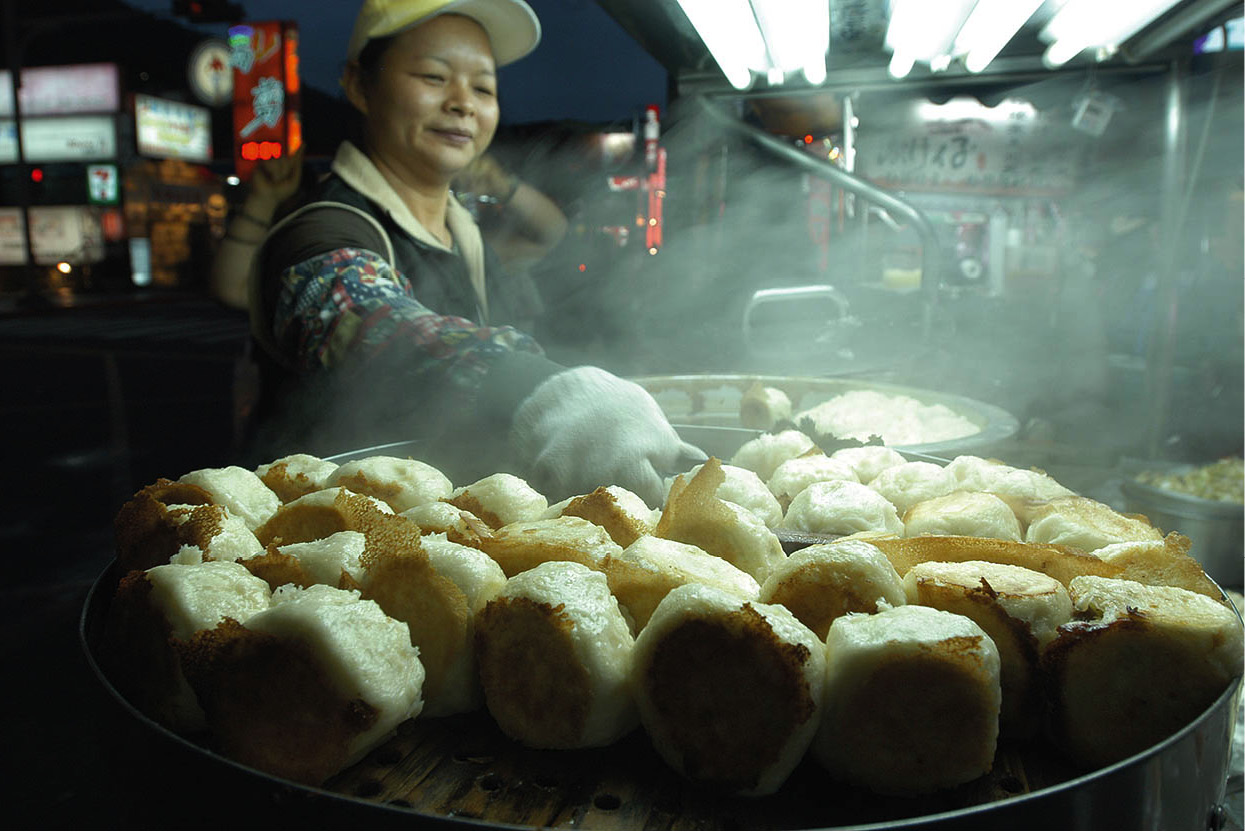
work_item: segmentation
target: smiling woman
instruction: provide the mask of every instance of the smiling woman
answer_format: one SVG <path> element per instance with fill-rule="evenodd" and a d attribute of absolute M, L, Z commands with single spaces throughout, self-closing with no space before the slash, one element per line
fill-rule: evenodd
<path fill-rule="evenodd" d="M 275 225 L 259 252 L 250 305 L 255 338 L 266 348 L 260 366 L 266 370 L 257 417 L 262 421 L 251 453 L 258 461 L 297 452 L 329 454 L 350 448 L 418 438 L 429 440 L 429 454 L 438 467 L 467 482 L 497 470 L 512 470 L 555 499 L 588 492 L 600 485 L 620 485 L 656 503 L 662 495 L 661 474 L 682 470 L 704 455 L 682 442 L 652 397 L 637 385 L 594 367 L 566 368 L 548 360 L 533 338 L 505 324 L 507 313 L 493 288 L 505 278 L 498 258 L 450 187 L 457 177 L 480 167 L 499 121 L 497 68 L 532 52 L 540 38 L 540 23 L 524 0 L 365 0 L 349 43 L 342 87 L 362 121 L 359 142 L 344 142 L 313 197 Z M 485 177 L 502 187 L 493 197 L 519 217 L 553 216 L 562 234 L 566 221 L 542 194 L 511 176 Z"/>

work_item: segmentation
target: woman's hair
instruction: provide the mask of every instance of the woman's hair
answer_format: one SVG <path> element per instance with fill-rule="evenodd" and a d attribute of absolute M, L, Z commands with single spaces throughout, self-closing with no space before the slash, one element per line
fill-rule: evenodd
<path fill-rule="evenodd" d="M 361 81 L 365 87 L 370 87 L 375 81 L 382 67 L 382 57 L 397 36 L 391 36 L 373 39 L 368 42 L 360 52 L 357 61 Z"/>
<path fill-rule="evenodd" d="M 372 89 L 383 66 L 382 57 L 396 36 L 372 39 L 362 49 L 356 61 L 360 84 L 365 92 Z M 358 148 L 363 149 L 367 146 L 366 117 L 359 111 L 351 107 L 352 113 L 346 132 L 346 138 Z"/>

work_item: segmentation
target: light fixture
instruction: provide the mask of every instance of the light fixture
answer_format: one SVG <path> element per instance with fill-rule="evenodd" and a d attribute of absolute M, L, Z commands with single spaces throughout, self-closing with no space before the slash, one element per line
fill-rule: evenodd
<path fill-rule="evenodd" d="M 965 67 L 972 72 L 981 72 L 990 64 L 1003 48 L 1042 4 L 1044 0 L 979 0 L 956 37 L 953 48 L 955 53 L 965 55 Z"/>
<path fill-rule="evenodd" d="M 974 6 L 975 0 L 892 0 L 885 42 L 892 52 L 892 57 L 888 70 L 893 77 L 902 78 L 908 74 L 918 60 L 945 69 L 950 63 L 953 43 L 957 33 Z"/>
<path fill-rule="evenodd" d="M 1050 43 L 1043 57 L 1045 64 L 1054 67 L 1060 66 L 1086 49 L 1093 47 L 1106 48 L 1111 51 L 1175 5 L 1180 0 L 1069 0 L 1051 19 L 1041 32 L 1042 39 Z"/>
<path fill-rule="evenodd" d="M 829 47 L 829 0 L 677 0 L 680 6 L 730 83 L 737 89 L 746 89 L 752 84 L 754 72 L 766 77 L 771 86 L 780 86 L 789 75 L 798 71 L 812 84 L 821 84 L 826 78 L 826 54 Z"/>

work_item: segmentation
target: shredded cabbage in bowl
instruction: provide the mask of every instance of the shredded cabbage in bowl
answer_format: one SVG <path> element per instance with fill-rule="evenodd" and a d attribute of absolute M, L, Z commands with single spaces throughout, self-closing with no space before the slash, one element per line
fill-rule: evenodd
<path fill-rule="evenodd" d="M 1146 471 L 1136 475 L 1136 481 L 1154 487 L 1198 497 L 1203 499 L 1245 504 L 1245 461 L 1238 457 L 1227 457 L 1210 464 L 1183 471 Z"/>

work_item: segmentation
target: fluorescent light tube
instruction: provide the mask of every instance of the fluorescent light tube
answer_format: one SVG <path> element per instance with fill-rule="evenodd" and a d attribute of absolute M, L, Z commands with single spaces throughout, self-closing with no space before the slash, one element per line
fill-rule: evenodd
<path fill-rule="evenodd" d="M 1043 0 L 979 0 L 955 39 L 954 54 L 965 54 L 965 65 L 970 72 L 981 72 L 988 66 L 1024 24 L 1042 4 Z"/>
<path fill-rule="evenodd" d="M 1042 31 L 1043 38 L 1053 41 L 1042 58 L 1049 65 L 1058 67 L 1089 47 L 1117 48 L 1123 42 L 1174 6 L 1179 0 L 1071 0 L 1060 9 Z"/>
<path fill-rule="evenodd" d="M 765 45 L 747 0 L 677 0 L 680 6 L 732 86 L 742 91 L 752 84 L 750 66 L 766 67 Z"/>

